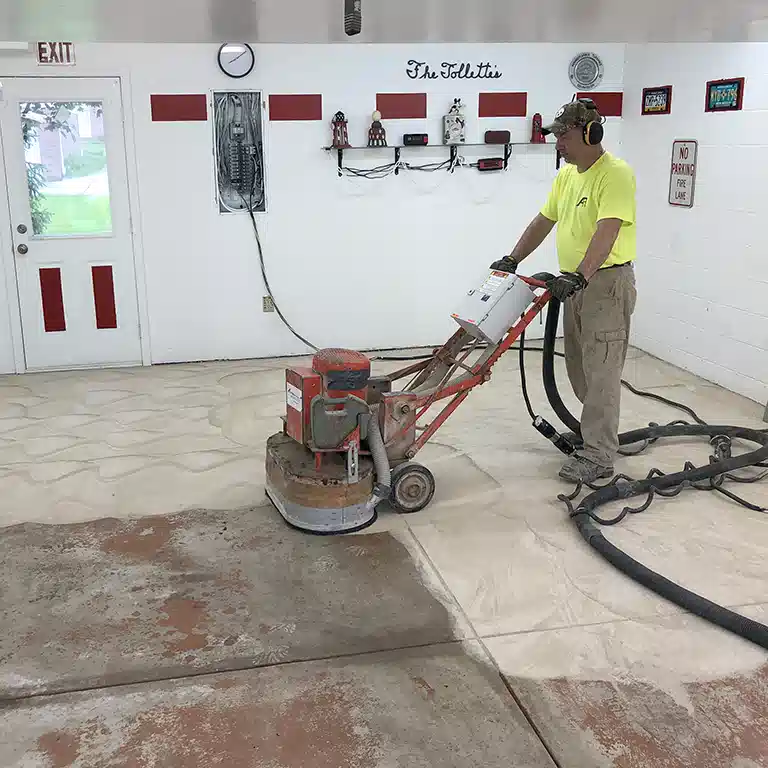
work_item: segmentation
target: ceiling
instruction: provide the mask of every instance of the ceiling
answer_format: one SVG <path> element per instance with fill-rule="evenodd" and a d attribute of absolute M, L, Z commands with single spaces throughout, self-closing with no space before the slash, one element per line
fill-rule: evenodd
<path fill-rule="evenodd" d="M 78 42 L 210 42 L 235 41 L 297 43 L 538 42 L 637 42 L 768 41 L 768 0 L 559 0 L 362 0 L 363 33 L 350 39 L 343 31 L 344 0 L 124 0 L 2 0 L 0 7 L 0 41 L 70 40 Z"/>

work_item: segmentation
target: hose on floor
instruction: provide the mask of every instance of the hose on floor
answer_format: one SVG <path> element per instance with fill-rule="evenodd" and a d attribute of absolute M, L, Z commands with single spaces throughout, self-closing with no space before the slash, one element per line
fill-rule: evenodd
<path fill-rule="evenodd" d="M 621 446 L 641 444 L 641 450 L 662 438 L 687 437 L 707 437 L 714 449 L 707 465 L 698 467 L 687 461 L 682 471 L 667 475 L 654 467 L 645 479 L 638 480 L 619 474 L 603 486 L 589 484 L 592 491 L 574 506 L 574 501 L 583 490 L 580 483 L 570 496 L 562 495 L 557 497 L 567 505 L 570 516 L 584 540 L 607 561 L 635 581 L 684 609 L 768 650 L 768 627 L 717 604 L 679 585 L 643 565 L 605 538 L 597 525 L 614 525 L 629 515 L 646 511 L 656 496 L 673 497 L 687 489 L 705 490 L 718 492 L 752 510 L 766 512 L 763 508 L 750 503 L 721 487 L 726 479 L 744 483 L 755 482 L 765 477 L 766 473 L 746 477 L 733 472 L 753 467 L 765 467 L 768 460 L 768 430 L 747 428 L 728 425 L 708 425 L 690 409 L 686 409 L 697 424 L 678 421 L 665 425 L 651 424 L 646 428 L 624 432 L 619 437 Z M 580 422 L 570 412 L 560 396 L 555 376 L 555 343 L 561 303 L 553 298 L 549 303 L 545 331 L 542 371 L 545 391 L 550 405 L 564 425 L 576 435 L 580 435 Z M 610 519 L 601 518 L 594 510 L 613 501 L 646 495 L 646 501 L 638 507 L 625 507 L 619 515 Z M 731 443 L 737 439 L 757 444 L 756 449 L 738 456 L 731 455 Z M 653 398 L 680 407 L 680 405 L 657 395 Z"/>

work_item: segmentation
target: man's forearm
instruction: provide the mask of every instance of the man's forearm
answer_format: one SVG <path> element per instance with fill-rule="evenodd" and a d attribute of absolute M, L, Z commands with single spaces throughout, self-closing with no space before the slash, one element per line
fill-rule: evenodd
<path fill-rule="evenodd" d="M 597 228 L 584 257 L 577 270 L 588 280 L 596 273 L 609 257 L 619 233 L 622 222 L 618 219 L 605 219 L 598 222 Z"/>
<path fill-rule="evenodd" d="M 510 255 L 518 264 L 539 247 L 551 231 L 554 226 L 554 222 L 548 219 L 539 213 L 531 222 L 523 233 Z"/>

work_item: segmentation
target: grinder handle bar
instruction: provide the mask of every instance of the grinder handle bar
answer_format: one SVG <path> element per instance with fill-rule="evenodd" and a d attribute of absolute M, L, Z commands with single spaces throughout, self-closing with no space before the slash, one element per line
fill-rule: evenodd
<path fill-rule="evenodd" d="M 517 275 L 521 280 L 526 283 L 532 287 L 541 288 L 547 288 L 546 282 L 544 280 L 538 279 L 535 277 L 529 277 L 521 275 Z"/>

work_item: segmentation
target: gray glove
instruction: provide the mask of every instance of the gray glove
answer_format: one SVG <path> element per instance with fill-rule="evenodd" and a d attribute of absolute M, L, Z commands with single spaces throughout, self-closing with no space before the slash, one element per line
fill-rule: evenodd
<path fill-rule="evenodd" d="M 565 273 L 553 278 L 547 282 L 547 287 L 553 297 L 562 302 L 587 286 L 587 281 L 583 274 L 579 272 L 573 273 Z"/>
<path fill-rule="evenodd" d="M 510 273 L 516 273 L 518 265 L 515 259 L 508 255 L 503 258 L 492 263 L 489 269 L 496 271 L 500 271 Z"/>

